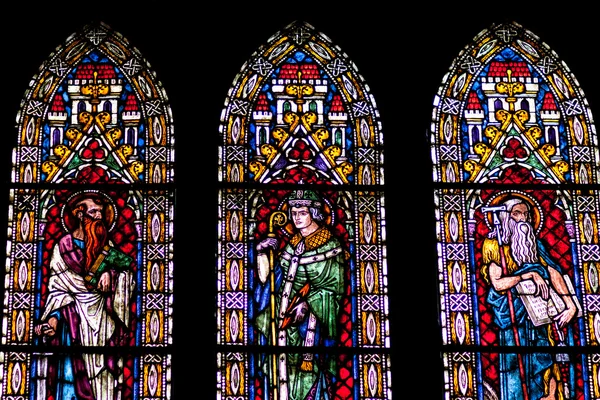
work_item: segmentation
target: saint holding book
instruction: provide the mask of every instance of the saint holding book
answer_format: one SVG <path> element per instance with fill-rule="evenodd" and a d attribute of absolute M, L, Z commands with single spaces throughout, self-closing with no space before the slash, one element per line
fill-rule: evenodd
<path fill-rule="evenodd" d="M 49 264 L 48 293 L 40 318 L 41 322 L 34 329 L 48 344 L 67 346 L 118 346 L 126 336 L 124 332 L 130 329 L 130 304 L 135 284 L 133 273 L 133 258 L 116 249 L 109 239 L 109 233 L 116 217 L 116 209 L 108 196 L 96 191 L 82 191 L 73 195 L 62 209 L 63 223 L 68 232 L 56 241 L 53 247 Z M 114 400 L 119 398 L 118 362 L 101 353 L 86 353 L 69 355 L 48 364 L 46 373 L 48 377 L 46 392 L 56 400 L 65 399 L 98 399 Z"/>
<path fill-rule="evenodd" d="M 563 272 L 561 267 L 550 255 L 543 241 L 536 237 L 534 220 L 539 218 L 539 212 L 525 196 L 502 197 L 498 202 L 482 209 L 494 218 L 494 231 L 484 240 L 482 248 L 483 276 L 490 285 L 486 302 L 491 308 L 498 331 L 500 344 L 504 346 L 530 347 L 565 346 L 573 345 L 572 324 L 579 310 L 569 277 Z M 567 354 L 545 352 L 531 353 L 520 353 L 517 348 L 514 353 L 500 354 L 500 399 L 572 399 L 575 375 Z"/>

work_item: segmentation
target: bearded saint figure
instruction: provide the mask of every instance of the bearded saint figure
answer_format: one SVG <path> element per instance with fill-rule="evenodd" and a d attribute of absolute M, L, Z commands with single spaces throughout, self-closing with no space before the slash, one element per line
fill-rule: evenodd
<path fill-rule="evenodd" d="M 35 334 L 42 336 L 45 343 L 66 346 L 92 346 L 99 347 L 121 345 L 120 341 L 129 327 L 130 317 L 129 313 L 131 297 L 135 284 L 131 266 L 133 259 L 115 250 L 109 238 L 107 213 L 114 219 L 114 206 L 104 197 L 95 192 L 81 192 L 72 197 L 64 209 L 64 213 L 70 213 L 69 218 L 75 221 L 70 232 L 66 233 L 53 247 L 49 266 L 48 295 L 40 318 L 41 322 L 34 327 Z M 38 398 L 114 400 L 119 398 L 118 359 L 94 350 L 98 353 L 74 354 L 59 358 L 55 357 L 40 363 L 40 368 L 47 378 L 42 388 L 38 387 Z M 120 254 L 120 263 L 102 263 L 114 254 Z"/>
<path fill-rule="evenodd" d="M 537 238 L 532 224 L 531 207 L 527 201 L 517 197 L 506 200 L 501 206 L 495 207 L 499 212 L 500 228 L 484 240 L 482 248 L 483 276 L 490 286 L 486 300 L 493 313 L 495 322 L 499 328 L 499 344 L 503 346 L 548 346 L 573 344 L 572 330 L 569 324 L 574 318 L 578 310 L 573 300 L 573 296 L 568 287 L 561 266 L 551 258 L 543 242 Z M 573 398 L 575 374 L 566 354 L 550 354 L 542 352 L 532 352 L 520 353 L 517 349 L 515 352 L 499 354 L 500 399 L 528 400 L 549 399 L 566 399 Z M 552 316 L 552 322 L 536 326 L 532 321 L 516 288 L 519 282 L 531 280 L 536 288 L 536 295 L 548 300 L 550 290 L 556 291 L 564 301 L 565 309 Z"/>

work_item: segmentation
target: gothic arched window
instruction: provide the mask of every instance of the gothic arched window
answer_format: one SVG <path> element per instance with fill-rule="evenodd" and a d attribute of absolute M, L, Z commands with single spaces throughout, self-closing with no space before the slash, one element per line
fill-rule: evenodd
<path fill-rule="evenodd" d="M 538 399 L 542 398 L 591 399 L 598 396 L 600 362 L 597 355 L 585 351 L 586 346 L 597 346 L 600 340 L 599 285 L 600 247 L 599 228 L 600 192 L 592 186 L 598 184 L 598 142 L 592 115 L 578 81 L 554 51 L 534 34 L 517 23 L 493 24 L 483 31 L 459 54 L 437 92 L 431 128 L 439 276 L 441 280 L 439 309 L 442 332 L 445 398 L 507 399 Z"/>
<path fill-rule="evenodd" d="M 102 23 L 88 25 L 71 36 L 48 57 L 26 91 L 17 119 L 17 144 L 14 151 L 9 198 L 8 239 L 4 297 L 0 386 L 2 398 L 55 399 L 93 398 L 100 399 L 129 399 L 138 398 L 169 399 L 171 395 L 172 291 L 172 244 L 174 195 L 169 185 L 173 183 L 173 128 L 170 108 L 165 91 L 142 55 L 119 33 Z M 132 128 L 136 133 L 136 143 L 127 143 L 126 138 Z"/>
<path fill-rule="evenodd" d="M 233 82 L 225 103 L 220 126 L 218 252 L 217 257 L 218 397 L 231 396 L 241 399 L 332 398 L 341 399 L 387 398 L 391 397 L 384 184 L 381 123 L 374 100 L 353 62 L 324 35 L 307 23 L 295 22 L 273 36 L 251 56 Z"/>

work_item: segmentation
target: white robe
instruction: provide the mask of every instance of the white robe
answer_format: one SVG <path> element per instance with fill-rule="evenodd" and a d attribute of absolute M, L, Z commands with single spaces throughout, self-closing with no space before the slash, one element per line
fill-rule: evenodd
<path fill-rule="evenodd" d="M 58 244 L 54 247 L 50 263 L 50 274 L 48 286 L 48 297 L 41 320 L 45 322 L 51 313 L 69 304 L 73 304 L 80 318 L 79 331 L 82 346 L 105 346 L 115 329 L 115 323 L 111 316 L 106 312 L 106 299 L 100 291 L 88 289 L 82 276 L 69 269 L 61 255 Z M 84 354 L 83 358 L 90 382 L 96 398 L 112 400 L 116 382 L 106 369 L 103 354 Z M 130 301 L 135 284 L 132 273 L 128 271 L 118 273 L 113 303 L 116 315 L 128 326 Z"/>

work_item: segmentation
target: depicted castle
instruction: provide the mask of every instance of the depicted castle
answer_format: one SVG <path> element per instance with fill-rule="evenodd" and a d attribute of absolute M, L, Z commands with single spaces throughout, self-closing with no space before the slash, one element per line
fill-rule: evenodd
<path fill-rule="evenodd" d="M 50 156 L 54 155 L 56 146 L 65 144 L 65 129 L 74 128 L 90 135 L 95 132 L 99 134 L 111 128 L 120 127 L 123 131 L 122 140 L 119 144 L 128 144 L 132 146 L 132 156 L 136 155 L 138 151 L 139 130 L 141 123 L 141 115 L 137 101 L 133 94 L 128 94 L 123 105 L 121 113 L 119 115 L 119 104 L 124 90 L 122 79 L 118 77 L 113 65 L 105 64 L 81 64 L 76 68 L 73 78 L 67 81 L 66 96 L 56 94 L 51 103 L 47 118 L 50 129 L 49 146 L 51 151 Z M 100 119 L 96 118 L 101 112 L 105 118 Z M 70 111 L 70 120 L 68 121 L 67 107 Z M 91 121 L 86 115 L 96 119 Z M 71 103 L 65 104 L 66 98 Z"/>
<path fill-rule="evenodd" d="M 336 167 L 347 161 L 346 152 L 346 130 L 348 126 L 348 115 L 339 94 L 334 94 L 330 101 L 328 114 L 325 114 L 326 103 L 329 92 L 328 81 L 320 75 L 317 63 L 305 63 L 303 64 L 284 64 L 276 77 L 272 79 L 271 91 L 274 97 L 276 111 L 274 116 L 270 108 L 265 93 L 260 93 L 252 114 L 252 119 L 256 126 L 255 137 L 256 149 L 255 159 L 273 166 L 281 156 L 286 154 L 287 149 L 294 146 L 307 150 L 317 155 L 315 165 L 324 165 L 327 169 Z M 276 142 L 277 157 L 265 157 L 265 148 L 269 148 Z"/>
<path fill-rule="evenodd" d="M 488 73 L 481 81 L 482 92 L 486 99 L 480 99 L 474 90 L 469 93 L 464 114 L 468 131 L 469 158 L 479 158 L 474 150 L 475 145 L 483 140 L 483 123 L 487 118 L 487 126 L 493 126 L 504 130 L 515 129 L 520 132 L 535 126 L 542 125 L 544 143 L 554 146 L 556 150 L 555 157 L 560 157 L 560 151 L 558 129 L 560 115 L 554 96 L 551 92 L 546 92 L 543 99 L 538 121 L 536 113 L 536 102 L 538 98 L 540 87 L 538 78 L 532 76 L 525 62 L 511 61 L 506 62 L 494 61 L 490 64 Z M 500 111 L 526 114 L 527 118 L 519 119 L 515 118 L 508 126 L 504 126 L 504 120 L 500 121 L 497 117 L 506 115 Z M 486 116 L 481 102 L 486 102 L 488 112 Z"/>

